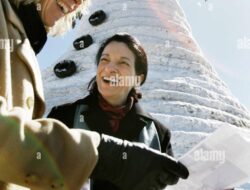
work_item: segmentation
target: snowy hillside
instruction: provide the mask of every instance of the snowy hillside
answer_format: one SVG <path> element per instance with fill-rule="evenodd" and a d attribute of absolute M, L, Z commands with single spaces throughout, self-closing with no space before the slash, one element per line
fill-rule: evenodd
<path fill-rule="evenodd" d="M 203 54 L 197 43 L 192 36 L 191 29 L 187 21 L 183 11 L 177 0 L 101 0 L 92 0 L 92 5 L 89 11 L 89 15 L 83 17 L 78 28 L 78 34 L 77 38 L 83 35 L 91 35 L 94 41 L 92 45 L 85 49 L 78 51 L 74 49 L 73 45 L 67 53 L 61 56 L 60 60 L 69 59 L 77 62 L 77 73 L 70 77 L 62 79 L 57 78 L 53 72 L 53 68 L 56 63 L 43 71 L 43 75 L 48 112 L 52 106 L 75 100 L 82 97 L 87 94 L 86 85 L 95 73 L 95 55 L 100 43 L 106 38 L 111 36 L 117 32 L 127 32 L 137 37 L 141 42 L 145 48 L 149 59 L 149 73 L 146 83 L 142 86 L 143 97 L 142 101 L 145 108 L 169 127 L 172 132 L 172 143 L 175 154 L 178 158 L 216 129 L 224 125 L 228 126 L 232 125 L 240 127 L 250 127 L 250 115 L 248 110 L 235 99 L 226 85 L 219 77 Z M 89 23 L 88 19 L 91 14 L 98 10 L 103 10 L 107 15 L 106 21 L 102 24 L 97 26 L 93 26 Z"/>

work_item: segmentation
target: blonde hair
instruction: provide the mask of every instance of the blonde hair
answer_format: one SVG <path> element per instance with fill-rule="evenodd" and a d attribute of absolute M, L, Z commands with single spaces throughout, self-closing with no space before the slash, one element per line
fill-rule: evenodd
<path fill-rule="evenodd" d="M 72 28 L 72 23 L 75 18 L 76 20 L 77 14 L 83 14 L 83 15 L 87 13 L 87 9 L 90 4 L 90 0 L 80 0 L 81 2 L 81 3 L 77 9 L 72 12 L 67 14 L 63 17 L 57 21 L 56 21 L 55 25 L 51 27 L 47 27 L 45 26 L 49 35 L 54 36 L 62 35 L 64 34 Z"/>

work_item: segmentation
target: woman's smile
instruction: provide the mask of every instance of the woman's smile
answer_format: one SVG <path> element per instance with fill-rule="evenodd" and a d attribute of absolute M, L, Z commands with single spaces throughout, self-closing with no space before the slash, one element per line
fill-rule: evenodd
<path fill-rule="evenodd" d="M 136 77 L 135 66 L 135 57 L 133 53 L 127 46 L 126 44 L 118 42 L 112 42 L 106 46 L 103 52 L 97 68 L 97 84 L 99 92 L 108 102 L 115 104 L 123 104 L 126 100 L 128 94 L 133 87 L 120 82 L 127 77 Z"/>
<path fill-rule="evenodd" d="M 64 16 L 69 13 L 75 10 L 80 4 L 80 3 L 74 0 L 42 0 L 41 2 L 42 8 L 42 12 L 41 17 L 46 26 L 53 27 L 56 21 L 57 21 Z"/>
<path fill-rule="evenodd" d="M 64 14 L 67 14 L 68 13 L 70 9 L 64 2 L 60 0 L 56 0 L 56 2 L 59 7 Z"/>

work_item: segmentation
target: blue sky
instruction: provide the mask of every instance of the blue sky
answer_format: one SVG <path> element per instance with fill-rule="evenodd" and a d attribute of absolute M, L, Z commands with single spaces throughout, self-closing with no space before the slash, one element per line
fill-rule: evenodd
<path fill-rule="evenodd" d="M 249 20 L 250 16 L 250 0 L 207 0 L 206 4 L 204 0 L 180 0 L 190 24 L 192 28 L 193 34 L 203 51 L 205 55 L 210 61 L 219 75 L 226 83 L 229 87 L 234 95 L 250 110 L 250 66 L 250 24 Z"/>
<path fill-rule="evenodd" d="M 239 99 L 241 103 L 247 107 L 250 110 L 250 49 L 250 0 L 207 0 L 205 3 L 205 0 L 179 0 L 184 10 L 192 29 L 194 37 L 196 39 L 205 55 L 211 63 L 221 78 L 224 80 L 231 90 L 233 95 Z M 72 45 L 72 41 L 76 38 L 74 36 L 74 30 L 63 37 L 50 38 L 42 51 L 38 56 L 39 63 L 42 69 L 47 67 L 56 61 L 59 56 L 66 52 L 68 47 Z"/>

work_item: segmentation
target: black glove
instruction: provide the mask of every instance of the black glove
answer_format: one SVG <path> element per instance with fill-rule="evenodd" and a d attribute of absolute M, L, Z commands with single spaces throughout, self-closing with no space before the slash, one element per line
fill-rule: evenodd
<path fill-rule="evenodd" d="M 94 170 L 91 175 L 91 179 L 97 179 L 106 180 L 111 182 L 123 190 L 157 190 L 162 189 L 168 185 L 172 185 L 178 182 L 179 177 L 186 179 L 189 174 L 188 169 L 182 164 L 178 161 L 171 157 L 158 151 L 151 149 L 140 143 L 133 143 L 105 135 L 102 135 L 100 145 L 98 146 L 99 158 L 98 162 Z"/>

